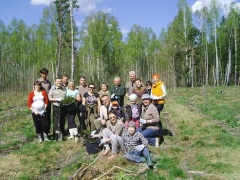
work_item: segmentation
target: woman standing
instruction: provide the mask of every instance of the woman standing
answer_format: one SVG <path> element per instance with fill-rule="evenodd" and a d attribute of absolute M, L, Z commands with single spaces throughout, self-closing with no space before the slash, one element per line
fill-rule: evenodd
<path fill-rule="evenodd" d="M 68 139 L 71 139 L 75 137 L 75 141 L 78 141 L 78 136 L 77 138 L 78 132 L 77 126 L 75 120 L 75 119 L 77 111 L 77 109 L 76 108 L 71 111 L 67 111 L 67 116 L 69 132 L 70 137 L 69 135 Z M 66 96 L 68 97 L 72 97 L 74 98 L 76 102 L 80 102 L 81 98 L 79 91 L 77 90 L 75 85 L 74 81 L 70 81 L 69 80 L 68 85 Z"/>
<path fill-rule="evenodd" d="M 45 141 L 49 141 L 48 136 L 48 125 L 45 111 L 48 104 L 48 96 L 46 92 L 43 88 L 40 81 L 35 81 L 34 84 L 34 91 L 32 91 L 29 93 L 28 100 L 28 107 L 32 112 L 32 117 L 34 122 L 35 130 L 38 136 L 38 137 L 40 144 L 43 140 Z"/>
<path fill-rule="evenodd" d="M 147 93 L 147 89 L 144 87 L 142 87 L 142 83 L 140 78 L 136 78 L 135 82 L 136 86 L 132 91 L 132 93 L 137 95 L 137 100 L 140 102 L 141 101 L 141 97 L 142 95 Z"/>
<path fill-rule="evenodd" d="M 88 86 L 88 92 L 83 95 L 83 97 L 82 104 L 86 106 L 87 120 L 87 124 L 90 128 L 90 132 L 91 131 L 96 128 L 94 126 L 94 121 L 98 116 L 98 114 L 101 104 L 99 96 L 99 94 L 93 91 L 95 91 L 95 85 L 94 83 L 90 83 Z"/>
<path fill-rule="evenodd" d="M 166 95 L 167 97 L 167 93 L 166 88 L 163 82 L 161 81 L 160 80 L 160 76 L 157 74 L 153 74 L 152 79 L 153 85 L 152 83 L 151 98 L 153 100 L 153 104 L 157 107 L 159 114 L 160 115 L 161 110 L 164 108 L 165 100 Z"/>
<path fill-rule="evenodd" d="M 152 83 L 151 81 L 147 81 L 145 85 L 146 85 L 147 92 L 150 96 L 151 95 Z"/>
<path fill-rule="evenodd" d="M 100 99 L 103 95 L 107 95 L 109 98 L 110 100 L 110 91 L 108 89 L 108 84 L 105 82 L 104 81 L 101 85 L 101 90 L 97 93 L 99 93 Z"/>

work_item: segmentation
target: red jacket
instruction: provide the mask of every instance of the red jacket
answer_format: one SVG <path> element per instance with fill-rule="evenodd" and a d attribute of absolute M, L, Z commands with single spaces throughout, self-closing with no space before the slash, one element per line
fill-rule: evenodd
<path fill-rule="evenodd" d="M 34 91 L 32 91 L 29 93 L 27 106 L 30 108 L 31 108 L 33 102 L 33 98 L 35 95 L 34 96 Z M 47 106 L 48 102 L 48 96 L 45 90 L 43 90 L 42 92 L 41 90 L 43 97 L 44 95 L 44 104 L 46 104 Z"/>

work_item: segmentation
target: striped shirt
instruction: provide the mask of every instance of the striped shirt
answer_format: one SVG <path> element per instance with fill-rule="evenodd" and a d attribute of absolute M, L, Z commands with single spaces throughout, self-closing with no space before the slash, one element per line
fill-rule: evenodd
<path fill-rule="evenodd" d="M 130 135 L 128 131 L 127 131 L 123 133 L 121 137 L 122 137 L 123 141 L 122 140 L 121 148 L 124 153 L 127 153 L 133 150 L 137 145 L 141 145 L 142 144 L 146 146 L 147 144 L 148 146 L 148 142 L 147 139 L 143 137 L 143 135 L 139 132 L 137 131 L 133 134 L 135 135 Z"/>

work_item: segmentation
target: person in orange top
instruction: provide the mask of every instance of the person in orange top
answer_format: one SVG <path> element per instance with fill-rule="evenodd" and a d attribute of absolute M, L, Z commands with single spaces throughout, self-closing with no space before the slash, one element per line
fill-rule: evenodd
<path fill-rule="evenodd" d="M 152 83 L 151 96 L 152 101 L 153 99 L 153 103 L 157 108 L 160 116 L 161 109 L 162 111 L 163 107 L 164 109 L 165 99 L 167 95 L 166 87 L 165 86 L 163 82 L 161 81 L 160 80 L 160 76 L 157 74 L 153 74 L 152 79 L 153 85 Z"/>
<path fill-rule="evenodd" d="M 152 79 L 152 83 L 151 95 L 152 103 L 156 106 L 160 117 L 160 113 L 164 107 L 165 101 L 165 97 L 166 99 L 167 93 L 166 88 L 163 82 L 161 81 L 160 80 L 160 76 L 157 74 L 153 74 Z M 160 139 L 160 143 L 164 142 L 163 134 L 163 130 L 161 121 L 159 121 L 159 125 L 158 136 Z"/>
<path fill-rule="evenodd" d="M 38 136 L 39 142 L 45 141 L 49 141 L 48 136 L 48 122 L 46 118 L 46 108 L 48 104 L 48 97 L 47 93 L 43 88 L 40 81 L 35 81 L 34 84 L 34 91 L 31 91 L 28 96 L 28 101 L 27 105 L 30 110 L 31 110 L 36 132 Z"/>

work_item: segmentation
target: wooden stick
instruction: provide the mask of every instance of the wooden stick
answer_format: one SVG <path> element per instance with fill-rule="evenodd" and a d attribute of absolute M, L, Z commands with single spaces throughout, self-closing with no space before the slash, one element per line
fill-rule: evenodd
<path fill-rule="evenodd" d="M 93 164 L 95 163 L 97 159 L 101 156 L 103 151 L 100 153 L 99 154 L 99 155 L 95 158 L 93 162 L 91 163 L 86 167 L 81 171 L 84 171 L 88 168 Z M 69 178 L 69 180 L 73 180 L 77 175 L 79 173 L 81 169 L 81 166 L 74 174 L 74 175 Z"/>
<path fill-rule="evenodd" d="M 113 166 L 110 170 L 96 178 L 93 180 L 97 180 L 102 177 L 108 174 L 113 170 L 116 168 L 116 169 L 120 169 L 125 171 L 128 172 L 132 173 L 135 171 L 128 170 L 118 166 Z"/>

